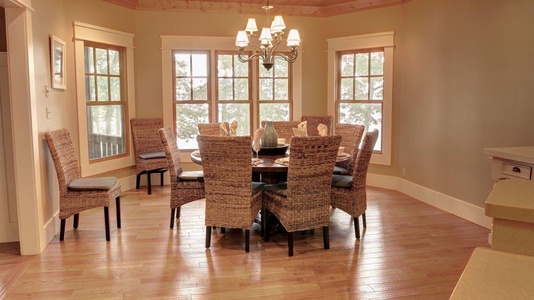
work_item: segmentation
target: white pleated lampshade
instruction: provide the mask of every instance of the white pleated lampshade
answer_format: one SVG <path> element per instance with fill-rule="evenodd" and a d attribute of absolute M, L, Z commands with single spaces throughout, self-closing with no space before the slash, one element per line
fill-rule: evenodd
<path fill-rule="evenodd" d="M 249 18 L 247 23 L 245 31 L 252 33 L 258 31 L 256 23 L 254 18 Z"/>
<path fill-rule="evenodd" d="M 271 31 L 270 28 L 266 27 L 263 27 L 262 30 L 261 34 L 259 39 L 261 43 L 261 45 L 268 45 L 271 43 L 272 39 Z"/>
<path fill-rule="evenodd" d="M 300 36 L 298 30 L 295 29 L 291 29 L 288 35 L 287 42 L 287 46 L 291 47 L 295 47 L 300 45 Z"/>
<path fill-rule="evenodd" d="M 274 33 L 278 33 L 283 31 L 286 27 L 283 19 L 282 16 L 275 16 L 275 17 L 271 25 L 271 32 Z"/>
<path fill-rule="evenodd" d="M 235 45 L 238 47 L 243 48 L 248 46 L 249 42 L 248 37 L 245 31 L 243 30 L 242 30 L 238 32 L 236 39 Z"/>

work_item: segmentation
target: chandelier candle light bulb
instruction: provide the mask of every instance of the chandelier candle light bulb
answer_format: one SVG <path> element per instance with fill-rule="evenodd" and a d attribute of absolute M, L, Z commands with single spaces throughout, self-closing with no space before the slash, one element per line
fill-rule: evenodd
<path fill-rule="evenodd" d="M 296 62 L 298 54 L 297 48 L 301 42 L 298 30 L 291 29 L 287 38 L 287 45 L 289 48 L 289 55 L 276 50 L 283 40 L 284 30 L 286 27 L 282 16 L 275 16 L 270 27 L 264 26 L 261 31 L 259 38 L 258 37 L 259 44 L 253 42 L 257 36 L 258 28 L 254 18 L 249 18 L 245 30 L 238 31 L 235 44 L 239 49 L 239 55 L 238 57 L 241 62 L 247 62 L 253 59 L 260 59 L 263 65 L 267 70 L 271 69 L 275 61 L 275 57 L 279 57 L 290 63 Z M 266 13 L 266 25 L 269 21 L 270 11 L 273 7 L 267 1 L 267 5 L 262 7 Z M 250 44 L 257 49 L 253 54 L 248 54 L 246 48 Z"/>

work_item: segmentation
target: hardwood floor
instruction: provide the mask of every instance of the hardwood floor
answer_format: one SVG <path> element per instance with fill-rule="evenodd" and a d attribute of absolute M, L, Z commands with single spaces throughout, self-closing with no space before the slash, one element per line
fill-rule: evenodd
<path fill-rule="evenodd" d="M 1 271 L 0 298 L 10 299 L 229 299 L 269 298 L 310 299 L 448 299 L 475 247 L 486 246 L 489 230 L 442 211 L 397 192 L 371 187 L 368 193 L 367 228 L 360 241 L 354 238 L 354 228 L 350 216 L 339 210 L 333 210 L 330 229 L 330 250 L 323 250 L 322 230 L 316 230 L 314 235 L 295 235 L 294 257 L 287 257 L 287 236 L 282 233 L 272 236 L 270 242 L 263 242 L 259 235 L 259 225 L 255 223 L 251 238 L 251 253 L 244 252 L 244 233 L 240 230 L 212 231 L 211 249 L 205 249 L 204 200 L 197 201 L 182 207 L 182 216 L 173 230 L 168 229 L 170 188 L 154 186 L 150 196 L 143 189 L 123 192 L 121 197 L 122 229 L 116 230 L 115 217 L 111 217 L 111 242 L 105 242 L 103 209 L 94 209 L 81 213 L 78 230 L 72 230 L 72 218 L 68 219 L 64 242 L 60 243 L 57 235 L 41 255 L 23 257 L 0 247 L 0 267 L 8 266 L 8 272 Z M 110 216 L 115 216 L 112 206 Z"/>

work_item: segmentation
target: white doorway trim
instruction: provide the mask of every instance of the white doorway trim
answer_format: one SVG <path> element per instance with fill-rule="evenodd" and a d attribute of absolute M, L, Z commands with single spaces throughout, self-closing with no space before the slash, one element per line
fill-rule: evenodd
<path fill-rule="evenodd" d="M 13 142 L 13 159 L 15 170 L 15 186 L 17 202 L 20 247 L 22 255 L 40 254 L 49 243 L 44 234 L 43 221 L 41 183 L 39 177 L 39 144 L 40 140 L 37 127 L 35 81 L 31 5 L 31 0 L 4 0 L 0 3 L 5 7 L 6 21 L 6 31 L 8 50 L 8 64 L 10 85 L 11 115 L 16 117 L 12 118 Z"/>

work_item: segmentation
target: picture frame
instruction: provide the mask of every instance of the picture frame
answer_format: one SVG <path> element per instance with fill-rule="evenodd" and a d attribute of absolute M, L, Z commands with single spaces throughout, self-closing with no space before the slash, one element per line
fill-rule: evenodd
<path fill-rule="evenodd" d="M 51 72 L 51 78 L 52 88 L 59 89 L 66 89 L 66 78 L 65 74 L 66 56 L 66 43 L 55 35 L 51 35 L 50 38 Z"/>

